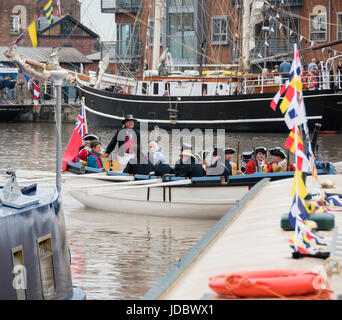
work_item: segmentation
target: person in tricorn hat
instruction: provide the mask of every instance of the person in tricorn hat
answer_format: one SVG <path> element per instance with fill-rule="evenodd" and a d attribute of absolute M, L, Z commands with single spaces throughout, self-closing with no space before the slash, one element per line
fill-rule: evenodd
<path fill-rule="evenodd" d="M 288 161 L 285 153 L 283 149 L 279 147 L 275 147 L 269 151 L 271 155 L 273 160 L 270 165 L 269 168 L 268 172 L 278 172 L 295 171 L 295 166 L 291 163 L 288 164 Z"/>
<path fill-rule="evenodd" d="M 232 161 L 232 155 L 236 153 L 235 149 L 231 148 L 227 148 L 224 150 L 225 156 L 225 160 L 226 166 L 230 165 L 230 166 L 232 169 L 232 175 L 241 174 L 243 173 L 239 170 L 237 170 L 237 165 L 236 163 Z"/>
<path fill-rule="evenodd" d="M 225 160 L 225 152 L 223 149 L 215 147 L 212 154 L 212 159 L 211 164 L 207 169 L 207 175 L 223 176 L 226 177 L 226 181 L 229 175 L 232 175 L 232 167 L 230 163 L 230 162 Z"/>
<path fill-rule="evenodd" d="M 252 174 L 258 172 L 260 172 L 267 173 L 269 168 L 269 163 L 265 161 L 265 160 L 267 156 L 267 149 L 264 147 L 259 147 L 255 148 L 255 159 L 250 160 L 247 164 L 246 167 L 245 174 Z"/>
<path fill-rule="evenodd" d="M 192 151 L 188 149 L 184 149 L 181 154 L 181 161 L 178 162 L 175 167 L 174 171 L 176 175 L 176 176 L 185 177 L 201 177 L 205 176 L 205 173 L 201 163 L 197 161 Z"/>
<path fill-rule="evenodd" d="M 246 166 L 249 161 L 253 159 L 254 156 L 253 151 L 245 151 L 247 152 L 242 152 L 241 157 L 241 172 L 245 173 Z"/>
<path fill-rule="evenodd" d="M 91 142 L 96 140 L 98 141 L 100 140 L 99 137 L 93 134 L 86 133 L 82 138 L 82 145 L 79 149 L 79 153 L 72 159 L 72 163 L 73 162 L 87 161 L 87 158 L 89 154 L 91 151 L 91 145 L 90 147 Z"/>
<path fill-rule="evenodd" d="M 122 170 L 125 168 L 129 160 L 134 157 L 134 153 L 133 149 L 135 145 L 137 148 L 137 153 L 141 152 L 140 151 L 140 133 L 135 127 L 134 129 L 136 119 L 134 118 L 132 114 L 127 114 L 122 121 L 123 128 L 117 130 L 115 134 L 109 143 L 105 151 L 105 156 L 108 157 L 111 152 L 115 149 L 116 145 L 118 145 L 118 154 L 117 158 L 120 164 Z"/>

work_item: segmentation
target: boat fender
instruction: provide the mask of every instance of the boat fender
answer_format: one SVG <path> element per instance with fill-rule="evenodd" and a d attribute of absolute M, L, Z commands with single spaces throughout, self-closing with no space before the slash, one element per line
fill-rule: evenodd
<path fill-rule="evenodd" d="M 334 228 L 335 224 L 335 218 L 334 214 L 328 212 L 324 212 L 320 213 L 321 212 L 317 213 L 314 213 L 309 215 L 308 221 L 316 222 L 315 223 L 318 227 L 314 229 L 321 230 L 330 230 Z M 286 231 L 289 230 L 294 230 L 289 223 L 288 215 L 287 213 L 282 215 L 281 220 L 281 228 Z"/>

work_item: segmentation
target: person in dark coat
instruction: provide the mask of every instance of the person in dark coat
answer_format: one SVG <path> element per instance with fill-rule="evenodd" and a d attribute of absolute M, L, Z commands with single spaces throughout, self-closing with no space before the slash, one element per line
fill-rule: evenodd
<path fill-rule="evenodd" d="M 151 161 L 145 156 L 143 152 L 137 152 L 137 148 L 135 146 L 134 148 L 134 157 L 130 159 L 129 160 L 126 166 L 123 171 L 123 173 L 137 174 L 148 175 L 152 172 L 154 171 L 154 167 Z"/>
<path fill-rule="evenodd" d="M 174 171 L 176 176 L 183 177 L 201 177 L 205 176 L 205 172 L 203 168 L 201 162 L 197 161 L 194 155 L 191 150 L 183 150 L 181 154 L 181 158 L 179 159 L 175 165 Z"/>
<path fill-rule="evenodd" d="M 129 160 L 134 157 L 133 149 L 136 145 L 138 154 L 140 151 L 140 132 L 134 128 L 136 119 L 131 114 L 127 114 L 124 118 L 122 122 L 124 128 L 117 130 L 115 134 L 109 143 L 105 151 L 105 156 L 108 157 L 111 152 L 115 149 L 116 145 L 118 145 L 118 160 L 122 169 L 124 169 Z"/>
<path fill-rule="evenodd" d="M 207 175 L 216 176 L 223 176 L 227 178 L 230 175 L 232 175 L 232 167 L 229 161 L 226 161 L 224 157 L 225 153 L 223 149 L 218 148 L 214 148 L 213 152 L 212 156 L 213 155 L 211 164 L 207 169 Z"/>

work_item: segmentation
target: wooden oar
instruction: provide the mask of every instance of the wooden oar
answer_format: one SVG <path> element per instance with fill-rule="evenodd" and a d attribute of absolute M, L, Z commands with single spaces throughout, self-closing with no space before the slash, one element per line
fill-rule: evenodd
<path fill-rule="evenodd" d="M 101 184 L 83 185 L 75 187 L 71 187 L 69 190 L 71 191 L 80 190 L 87 188 L 87 189 L 92 188 L 109 188 L 107 187 L 114 188 L 120 188 L 123 186 L 129 186 L 146 184 L 150 184 L 161 183 L 162 181 L 162 179 L 160 178 L 158 179 L 150 179 L 138 180 L 123 182 L 119 182 L 115 184 L 109 183 Z"/>
<path fill-rule="evenodd" d="M 183 179 L 185 180 L 180 180 L 168 182 L 164 182 L 151 184 L 152 183 L 146 184 L 146 181 L 153 181 L 151 180 L 145 180 L 145 183 L 142 185 L 136 185 L 128 186 L 130 185 L 122 186 L 122 184 L 121 183 L 116 185 L 111 186 L 107 186 L 113 188 L 109 190 L 116 190 L 114 191 L 120 190 L 124 190 L 129 189 L 129 190 L 133 189 L 144 188 L 163 187 L 179 186 L 192 184 L 192 180 L 190 179 Z M 107 190 L 105 190 L 107 193 L 109 188 L 104 188 Z M 76 189 L 80 191 L 81 188 Z"/>

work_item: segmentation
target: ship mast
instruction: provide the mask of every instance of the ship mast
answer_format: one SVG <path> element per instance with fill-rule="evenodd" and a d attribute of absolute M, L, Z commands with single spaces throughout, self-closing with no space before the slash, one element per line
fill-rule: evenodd
<path fill-rule="evenodd" d="M 242 29 L 242 56 L 240 60 L 240 64 L 242 71 L 247 72 L 249 72 L 250 68 L 250 0 L 243 0 L 243 8 Z"/>
<path fill-rule="evenodd" d="M 152 68 L 153 72 L 158 71 L 158 67 L 160 55 L 160 41 L 161 29 L 162 21 L 161 23 L 162 16 L 161 11 L 164 6 L 165 0 L 155 0 L 155 10 L 154 25 L 153 46 L 153 53 Z"/>

